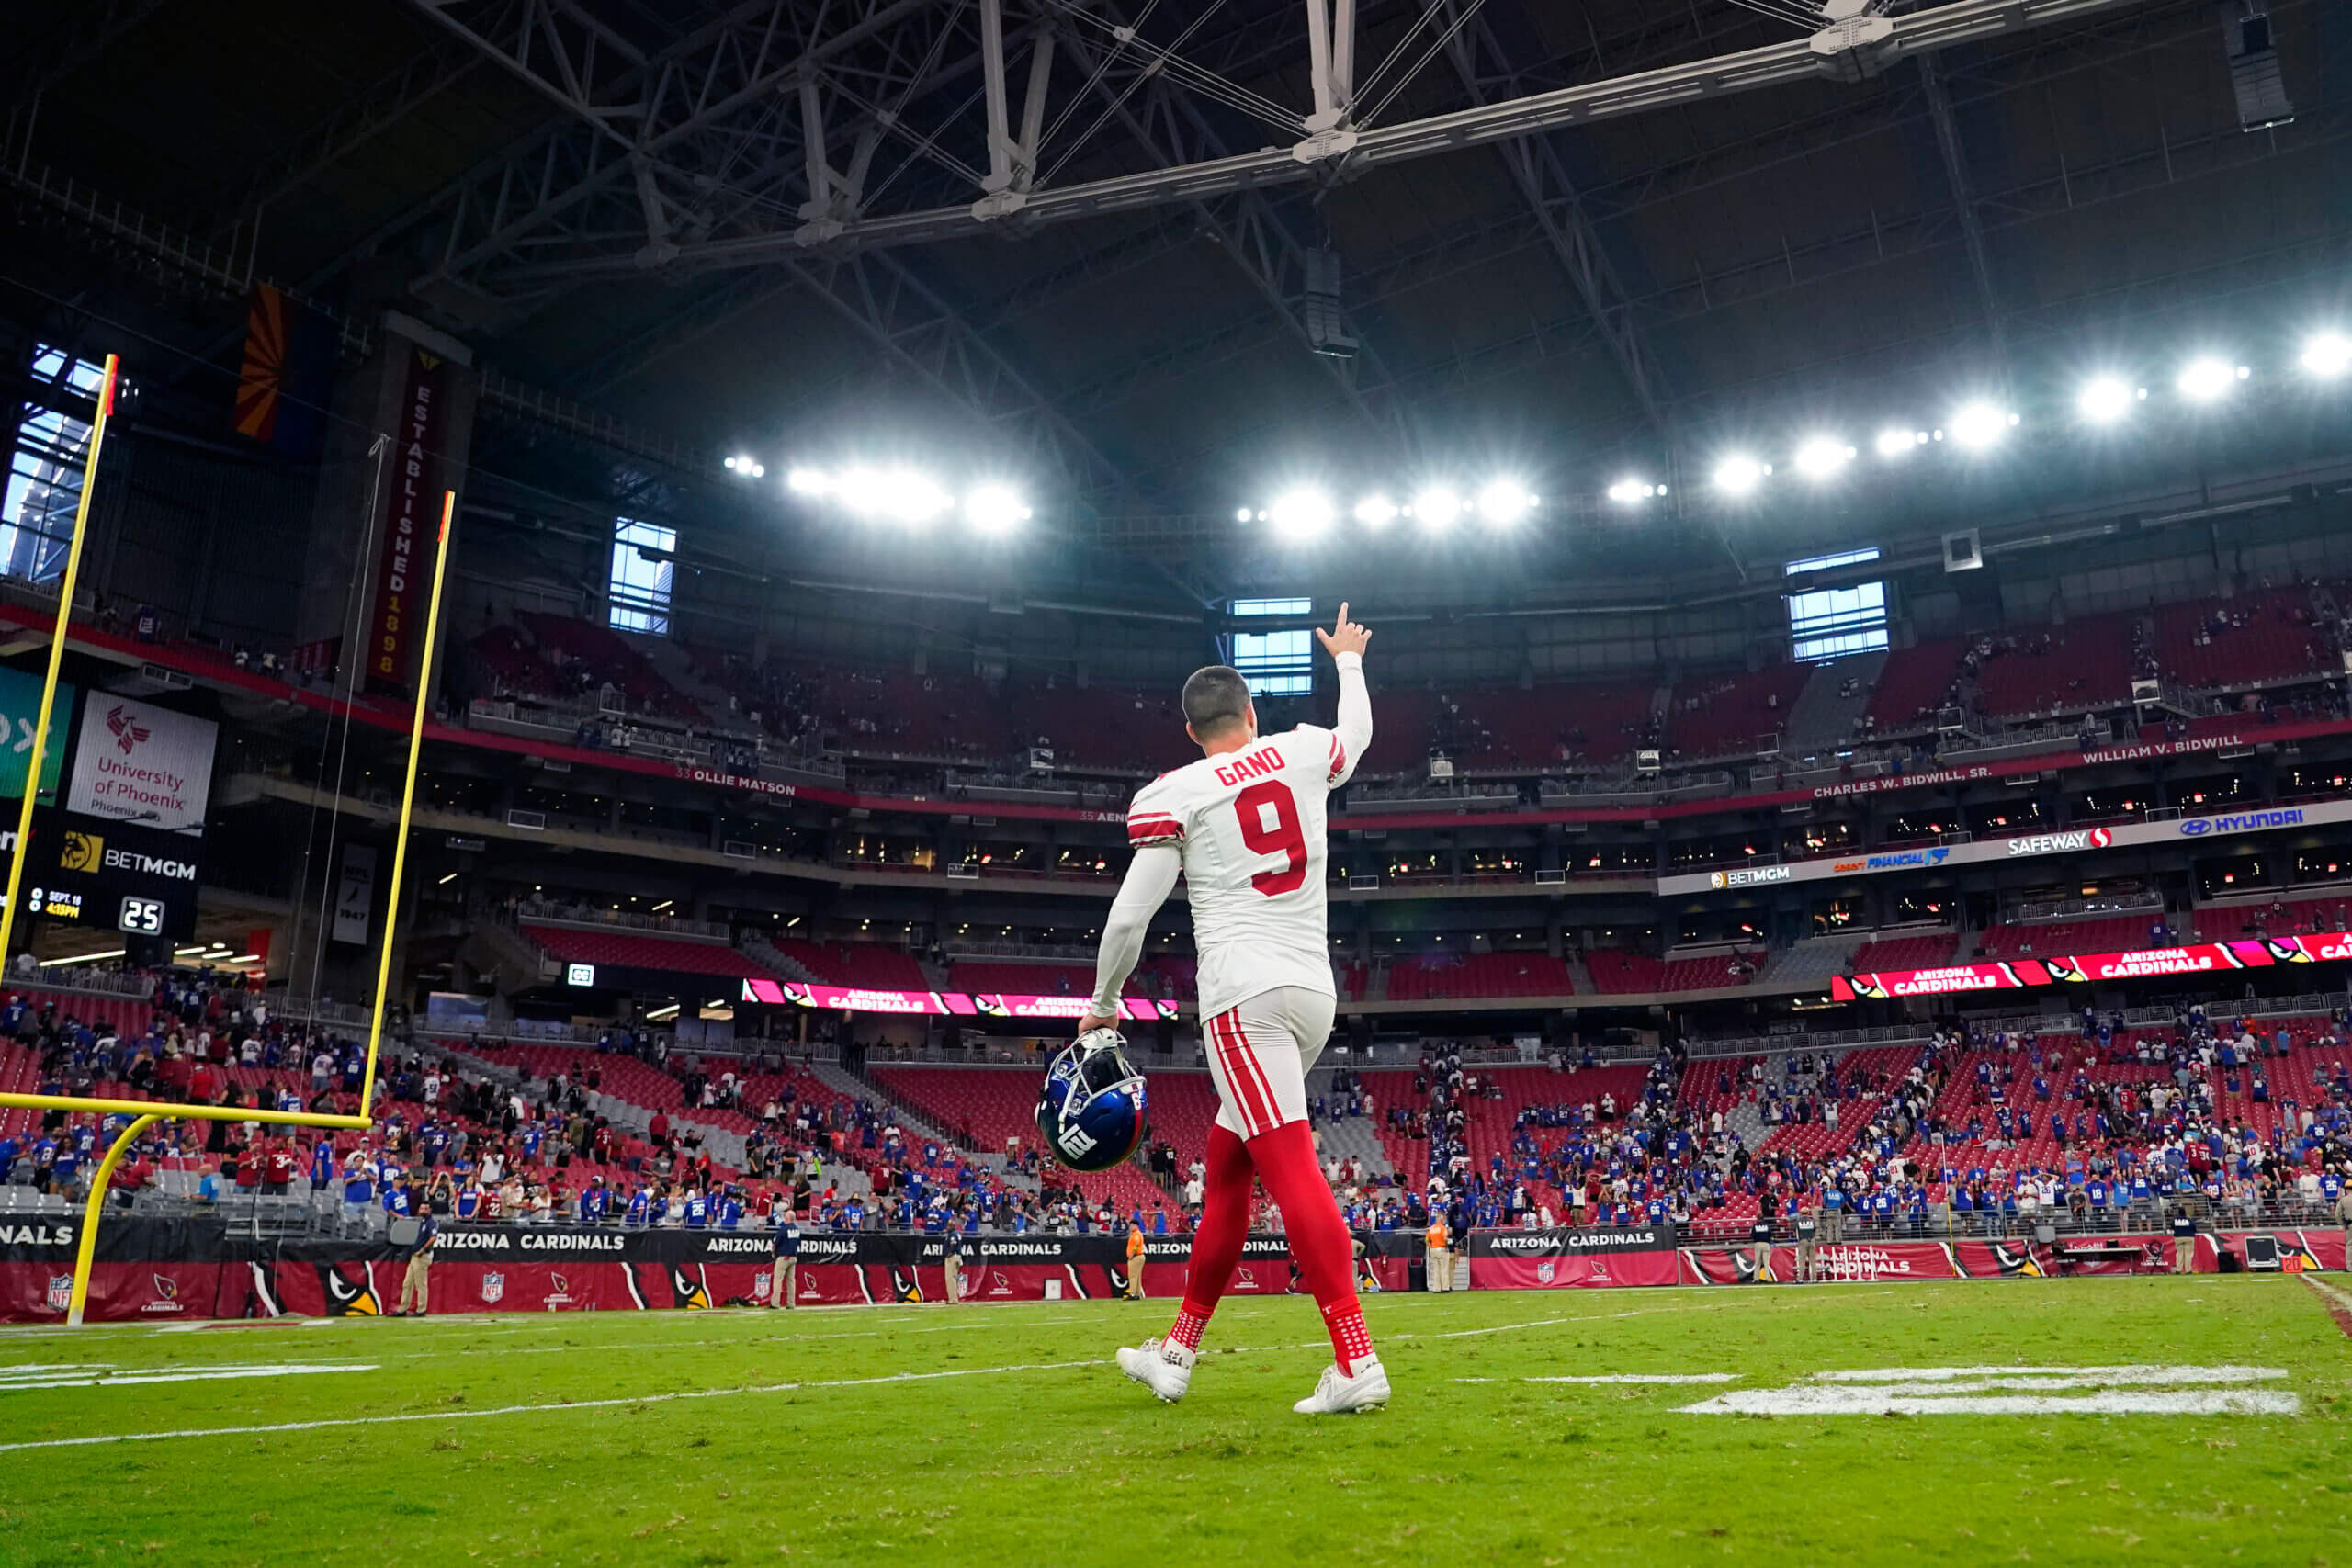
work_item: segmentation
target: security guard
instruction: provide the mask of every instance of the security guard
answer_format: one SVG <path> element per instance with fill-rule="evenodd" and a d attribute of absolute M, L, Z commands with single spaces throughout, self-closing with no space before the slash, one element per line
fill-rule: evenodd
<path fill-rule="evenodd" d="M 2194 1271 L 2196 1225 L 2192 1213 L 2185 1201 L 2175 1206 L 2171 1223 L 2173 1241 L 2173 1272 L 2185 1275 Z"/>
<path fill-rule="evenodd" d="M 1140 1301 L 1146 1299 L 1144 1279 L 1147 1247 L 1144 1232 L 1139 1223 L 1131 1222 L 1125 1247 L 1125 1254 L 1127 1282 L 1125 1295 L 1128 1300 Z"/>
<path fill-rule="evenodd" d="M 1796 1279 L 1801 1282 L 1814 1282 L 1816 1278 L 1817 1252 L 1817 1208 L 1807 1206 L 1799 1211 L 1796 1224 Z"/>
<path fill-rule="evenodd" d="M 1442 1212 L 1433 1210 L 1427 1235 L 1426 1288 L 1432 1292 L 1452 1291 L 1452 1258 L 1450 1229 Z"/>

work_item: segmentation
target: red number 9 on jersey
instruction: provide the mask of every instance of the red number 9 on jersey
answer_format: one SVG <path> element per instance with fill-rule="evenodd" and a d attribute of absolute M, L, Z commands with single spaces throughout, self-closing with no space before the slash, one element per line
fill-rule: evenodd
<path fill-rule="evenodd" d="M 1250 786 L 1236 796 L 1234 804 L 1243 841 L 1251 852 L 1262 855 L 1283 854 L 1288 858 L 1285 869 L 1262 871 L 1251 876 L 1252 886 L 1264 896 L 1272 897 L 1295 891 L 1305 883 L 1309 852 L 1290 786 L 1278 780 L 1266 780 Z M 1265 827 L 1263 807 L 1273 807 L 1274 827 Z"/>

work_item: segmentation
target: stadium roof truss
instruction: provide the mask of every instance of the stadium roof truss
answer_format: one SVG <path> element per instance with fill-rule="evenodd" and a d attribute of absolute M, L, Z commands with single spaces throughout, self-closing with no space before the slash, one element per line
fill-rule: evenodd
<path fill-rule="evenodd" d="M 1410 0 L 1385 58 L 1360 70 L 1358 0 L 1303 0 L 1292 26 L 1240 25 L 1214 3 L 1177 18 L 1168 44 L 1143 36 L 1149 14 L 1095 0 L 747 0 L 678 35 L 638 11 L 578 0 L 411 0 L 448 41 L 381 82 L 255 178 L 246 206 L 485 63 L 524 85 L 550 107 L 549 119 L 404 214 L 391 228 L 437 237 L 421 298 L 529 312 L 578 284 L 723 274 L 676 312 L 603 353 L 573 385 L 593 391 L 782 291 L 819 300 L 887 357 L 1056 470 L 1095 516 L 1147 512 L 1147 489 L 1063 412 L 1086 392 L 1036 385 L 927 274 L 913 247 L 984 236 L 1018 239 L 1080 218 L 1164 210 L 1168 224 L 1122 232 L 1111 251 L 1171 247 L 1206 236 L 1242 273 L 1283 331 L 1313 350 L 1365 433 L 1409 450 L 1418 439 L 1409 401 L 1447 367 L 1396 371 L 1338 299 L 1344 259 L 1312 226 L 1318 194 L 1377 167 L 1490 148 L 1577 301 L 1582 330 L 1604 344 L 1645 423 L 1672 449 L 1672 400 L 1636 321 L 1637 299 L 1615 270 L 1550 131 L 1802 81 L 1863 81 L 1915 60 L 1988 329 L 1997 341 L 2002 317 L 1984 240 L 1985 220 L 1935 55 L 1954 46 L 2146 5 L 2149 0 L 1958 0 L 1917 9 L 1882 0 L 1738 0 L 1793 27 L 1787 40 L 1700 59 L 1645 65 L 1588 81 L 1541 86 L 1499 39 L 1483 0 Z M 1423 74 L 1449 76 L 1452 111 L 1413 118 L 1398 107 Z M 1244 84 L 1304 77 L 1306 103 L 1284 103 Z M 1237 150 L 1217 126 L 1261 126 L 1263 144 Z"/>

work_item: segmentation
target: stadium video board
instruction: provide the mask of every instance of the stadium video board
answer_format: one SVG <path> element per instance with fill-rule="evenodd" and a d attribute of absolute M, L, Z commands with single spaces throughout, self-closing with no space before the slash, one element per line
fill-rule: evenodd
<path fill-rule="evenodd" d="M 746 978 L 741 982 L 741 1001 L 868 1013 L 1020 1020 L 1077 1019 L 1086 1015 L 1091 998 L 1078 995 L 1033 995 L 944 991 L 913 992 Z M 1178 1017 L 1175 1002 L 1127 998 L 1122 1001 L 1125 1016 L 1131 1021 L 1150 1021 Z"/>
<path fill-rule="evenodd" d="M 1831 999 L 1843 1001 L 2034 987 L 2062 984 L 2148 978 L 2352 959 L 2352 932 L 2245 939 L 2216 943 L 2191 943 L 2176 947 L 2086 954 L 2053 954 L 1901 971 L 1870 972 L 1831 978 Z"/>

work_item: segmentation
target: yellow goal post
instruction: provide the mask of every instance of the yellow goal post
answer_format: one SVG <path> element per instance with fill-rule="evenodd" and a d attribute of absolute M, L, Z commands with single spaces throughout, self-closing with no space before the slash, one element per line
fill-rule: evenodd
<path fill-rule="evenodd" d="M 96 1237 L 112 1174 L 133 1143 L 160 1120 L 204 1120 L 364 1131 L 372 1126 L 372 1103 L 424 727 L 429 708 L 429 692 L 456 494 L 445 490 L 423 650 L 420 658 L 395 845 L 358 1111 L 346 1114 L 0 1091 L 0 1107 L 130 1117 L 91 1173 L 67 1315 L 69 1326 L 84 1323 Z M 5 965 L 12 941 L 31 827 L 104 436 L 112 413 L 119 381 L 119 356 L 109 353 L 105 362 L 63 572 L 16 832 L 0 912 L 0 967 Z M 345 694 L 345 723 L 353 694 Z"/>

